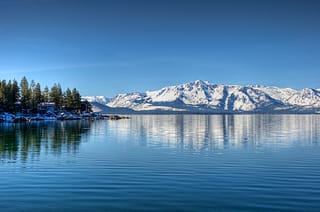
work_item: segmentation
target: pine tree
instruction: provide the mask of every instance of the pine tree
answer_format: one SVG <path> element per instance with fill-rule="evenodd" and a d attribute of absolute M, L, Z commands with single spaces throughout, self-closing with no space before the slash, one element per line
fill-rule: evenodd
<path fill-rule="evenodd" d="M 10 112 L 14 112 L 15 110 L 15 103 L 17 102 L 19 95 L 18 96 L 19 90 L 19 88 L 16 80 L 12 81 L 10 79 L 7 83 L 4 79 L 0 83 L 0 109 L 4 111 Z"/>
<path fill-rule="evenodd" d="M 65 93 L 65 104 L 64 106 L 68 109 L 72 109 L 73 105 L 73 98 L 71 90 L 68 88 L 67 89 Z"/>
<path fill-rule="evenodd" d="M 80 94 L 76 88 L 75 87 L 72 91 L 72 106 L 73 110 L 78 112 L 81 108 L 81 98 Z"/>
<path fill-rule="evenodd" d="M 16 80 L 11 81 L 10 79 L 8 82 L 5 80 L 0 81 L 0 111 L 11 112 L 16 112 L 16 104 L 20 99 L 21 108 L 25 110 L 30 110 L 37 113 L 37 108 L 40 103 L 45 102 L 54 102 L 57 108 L 60 109 L 64 107 L 68 110 L 72 111 L 77 112 L 81 111 L 81 96 L 78 90 L 75 87 L 72 91 L 68 88 L 63 94 L 60 84 L 54 84 L 49 92 L 47 85 L 42 93 L 41 89 L 41 85 L 32 80 L 29 85 L 29 83 L 26 77 L 22 77 L 20 84 L 20 88 Z"/>
<path fill-rule="evenodd" d="M 13 80 L 13 81 L 9 89 L 10 89 L 9 100 L 9 111 L 13 112 L 13 111 L 17 110 L 16 109 L 15 103 L 18 101 L 19 97 L 19 89 L 18 82 L 15 80 Z"/>
<path fill-rule="evenodd" d="M 60 109 L 62 107 L 63 99 L 63 95 L 62 90 L 60 84 L 54 84 L 54 85 L 51 89 L 50 96 L 50 100 L 55 103 L 56 107 Z"/>
<path fill-rule="evenodd" d="M 50 102 L 50 97 L 48 85 L 47 87 L 46 85 L 42 94 L 42 98 L 44 102 Z"/>
<path fill-rule="evenodd" d="M 26 77 L 23 77 L 20 84 L 21 90 L 21 100 L 20 98 L 22 108 L 25 109 L 30 109 L 31 94 L 31 90 L 30 90 L 28 81 L 27 81 Z"/>
<path fill-rule="evenodd" d="M 5 109 L 6 99 L 6 81 L 4 80 L 3 79 L 0 83 L 0 108 L 1 110 L 5 110 L 6 108 Z"/>
<path fill-rule="evenodd" d="M 10 88 L 12 84 L 11 85 L 11 81 L 10 79 L 6 85 L 4 85 L 4 109 L 7 111 L 9 111 L 10 105 Z"/>
<path fill-rule="evenodd" d="M 41 88 L 39 83 L 37 83 L 34 87 L 33 85 L 32 98 L 32 103 L 33 103 L 32 105 L 33 109 L 36 109 L 37 107 L 42 101 Z"/>
<path fill-rule="evenodd" d="M 15 108 L 13 107 L 15 102 L 14 103 L 14 99 L 12 99 L 11 92 L 12 83 L 11 80 L 9 80 L 5 88 L 5 93 L 6 101 L 5 106 L 6 110 L 12 112 L 12 110 Z"/>

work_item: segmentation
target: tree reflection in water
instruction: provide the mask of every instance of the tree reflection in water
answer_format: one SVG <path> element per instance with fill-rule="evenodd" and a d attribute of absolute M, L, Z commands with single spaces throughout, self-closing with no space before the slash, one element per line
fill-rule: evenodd
<path fill-rule="evenodd" d="M 49 152 L 55 154 L 60 154 L 63 152 L 77 152 L 83 136 L 88 133 L 91 125 L 91 121 L 66 121 L 64 122 L 57 121 L 53 122 L 39 122 L 19 124 L 6 124 L 4 123 L 0 124 L 0 159 L 3 161 L 15 161 L 21 159 L 23 162 L 29 159 L 33 160 L 39 157 L 41 152 Z"/>

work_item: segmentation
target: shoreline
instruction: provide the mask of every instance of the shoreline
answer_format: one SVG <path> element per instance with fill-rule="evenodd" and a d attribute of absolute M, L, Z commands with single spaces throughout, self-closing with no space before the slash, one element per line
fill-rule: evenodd
<path fill-rule="evenodd" d="M 113 115 L 109 115 L 98 113 L 86 113 L 78 114 L 66 112 L 61 112 L 57 114 L 53 113 L 47 114 L 29 114 L 15 113 L 17 114 L 6 112 L 4 112 L 0 114 L 0 123 L 24 123 L 42 121 L 59 121 L 80 120 L 92 120 L 90 121 L 99 120 L 116 120 L 125 119 L 129 119 L 131 118 L 127 116 Z"/>

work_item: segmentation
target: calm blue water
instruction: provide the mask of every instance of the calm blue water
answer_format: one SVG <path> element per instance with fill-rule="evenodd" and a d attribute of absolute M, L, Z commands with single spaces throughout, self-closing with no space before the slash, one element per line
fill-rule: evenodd
<path fill-rule="evenodd" d="M 21 124 L 0 124 L 0 211 L 63 211 L 67 210 L 80 211 L 166 211 L 170 210 L 181 211 L 293 211 L 320 211 L 320 115 L 214 115 L 210 116 L 200 115 L 165 115 L 160 116 L 134 116 L 129 120 L 84 122 L 86 121 Z"/>

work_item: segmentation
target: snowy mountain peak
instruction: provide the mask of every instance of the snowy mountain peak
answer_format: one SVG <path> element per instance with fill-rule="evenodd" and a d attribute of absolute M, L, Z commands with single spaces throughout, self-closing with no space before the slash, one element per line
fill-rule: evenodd
<path fill-rule="evenodd" d="M 212 84 L 207 81 L 197 80 L 196 81 L 179 85 L 166 87 L 153 91 L 148 91 L 144 93 L 136 93 L 120 94 L 111 99 L 106 100 L 105 105 L 112 108 L 126 108 L 135 111 L 174 112 L 207 113 L 260 112 L 312 112 L 320 111 L 320 90 L 307 88 L 299 91 L 289 88 L 282 88 L 257 85 L 244 86 L 238 85 L 232 85 Z M 92 101 L 98 100 L 102 103 L 101 98 L 88 98 Z"/>
<path fill-rule="evenodd" d="M 85 100 L 89 101 L 90 102 L 96 102 L 101 104 L 105 104 L 104 105 L 108 103 L 110 100 L 111 99 L 104 97 L 106 96 L 83 96 L 82 99 Z"/>
<path fill-rule="evenodd" d="M 197 86 L 202 86 L 211 85 L 208 81 L 197 80 L 192 83 Z"/>

